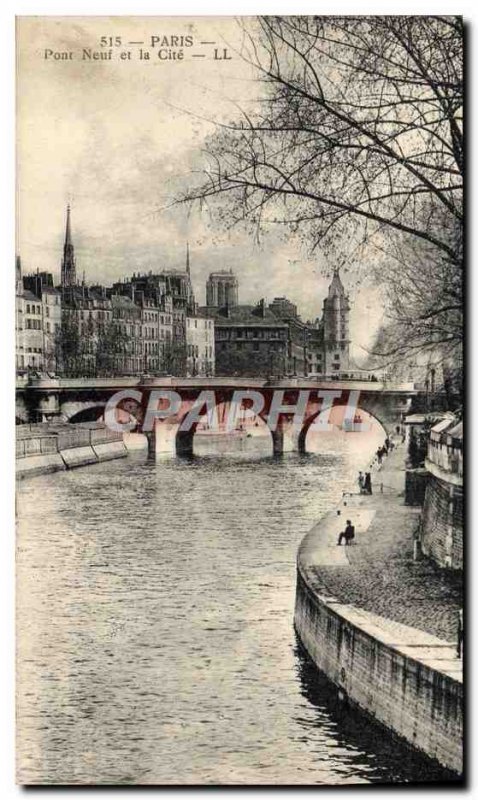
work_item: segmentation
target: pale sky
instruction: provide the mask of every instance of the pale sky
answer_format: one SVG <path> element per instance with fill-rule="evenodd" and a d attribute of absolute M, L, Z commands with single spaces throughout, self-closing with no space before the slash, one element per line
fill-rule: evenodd
<path fill-rule="evenodd" d="M 238 118 L 238 107 L 252 109 L 262 89 L 251 68 L 237 55 L 241 45 L 240 29 L 234 18 L 86 17 L 22 17 L 17 22 L 17 246 L 25 273 L 39 268 L 59 275 L 67 203 L 71 204 L 73 239 L 80 278 L 84 270 L 87 283 L 110 282 L 139 271 L 184 267 L 186 242 L 190 243 L 192 276 L 197 301 L 205 303 L 205 282 L 210 271 L 232 267 L 239 280 L 239 302 L 249 303 L 284 295 L 297 304 L 303 319 L 319 317 L 334 263 L 327 265 L 318 251 L 311 257 L 294 238 L 271 230 L 258 244 L 247 231 L 220 232 L 205 210 L 167 209 L 179 187 L 187 186 L 193 171 L 202 168 L 204 139 L 216 129 L 214 123 Z M 371 344 L 383 307 L 376 290 L 356 287 L 345 272 L 342 277 L 352 302 L 351 333 L 356 358 Z M 159 60 L 157 51 L 180 51 L 180 37 L 193 36 L 193 46 L 183 48 L 184 60 Z M 121 46 L 112 48 L 112 60 L 82 60 L 83 48 L 102 54 L 110 52 L 109 37 L 121 37 Z M 151 37 L 177 36 L 176 46 L 151 47 Z M 225 46 L 232 60 L 213 60 L 215 47 L 221 56 Z M 140 47 L 150 52 L 150 60 L 139 60 Z M 122 59 L 120 53 L 130 51 L 131 57 Z M 55 58 L 53 54 L 68 54 L 67 58 Z M 106 47 L 101 47 L 101 36 L 106 37 Z"/>

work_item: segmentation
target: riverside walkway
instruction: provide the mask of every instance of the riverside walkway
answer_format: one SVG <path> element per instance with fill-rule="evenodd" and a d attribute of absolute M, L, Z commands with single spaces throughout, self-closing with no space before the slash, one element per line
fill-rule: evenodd
<path fill-rule="evenodd" d="M 417 561 L 413 561 L 413 535 L 418 526 L 420 508 L 404 506 L 405 467 L 405 445 L 399 444 L 384 460 L 381 466 L 375 461 L 372 472 L 373 495 L 350 494 L 344 496 L 339 508 L 320 521 L 303 543 L 302 552 L 310 566 L 309 576 L 315 590 L 322 594 L 334 596 L 338 601 L 426 632 L 449 644 L 447 658 L 453 657 L 457 634 L 458 613 L 463 604 L 461 577 L 441 571 L 429 560 L 420 556 Z M 355 540 L 352 546 L 337 546 L 338 535 L 345 527 L 348 518 L 355 527 Z"/>

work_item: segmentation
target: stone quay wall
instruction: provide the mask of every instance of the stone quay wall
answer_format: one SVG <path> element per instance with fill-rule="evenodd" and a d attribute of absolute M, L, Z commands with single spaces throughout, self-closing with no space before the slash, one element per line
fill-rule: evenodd
<path fill-rule="evenodd" d="M 463 690 L 461 662 L 456 658 L 456 645 L 425 632 L 342 602 L 326 594 L 320 584 L 320 559 L 321 549 L 319 524 L 303 541 L 298 554 L 296 600 L 294 620 L 296 630 L 303 646 L 314 663 L 335 685 L 340 698 L 357 706 L 371 717 L 458 776 L 463 772 Z M 324 564 L 337 556 L 323 549 Z"/>
<path fill-rule="evenodd" d="M 127 450 L 121 433 L 112 431 L 102 423 L 81 423 L 73 425 L 65 423 L 56 425 L 41 424 L 21 425 L 17 426 L 16 447 L 16 474 L 18 478 L 64 470 L 126 456 Z"/>

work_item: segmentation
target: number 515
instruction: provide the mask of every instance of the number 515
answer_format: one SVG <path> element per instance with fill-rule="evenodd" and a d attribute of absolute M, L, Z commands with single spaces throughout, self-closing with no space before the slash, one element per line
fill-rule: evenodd
<path fill-rule="evenodd" d="M 108 36 L 102 36 L 100 40 L 100 45 L 103 47 L 108 47 L 121 46 L 121 37 L 119 36 L 114 37 Z"/>

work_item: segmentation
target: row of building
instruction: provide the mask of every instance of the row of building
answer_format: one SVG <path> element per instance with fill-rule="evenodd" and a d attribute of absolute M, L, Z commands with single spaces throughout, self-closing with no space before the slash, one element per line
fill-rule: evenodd
<path fill-rule="evenodd" d="M 16 365 L 19 372 L 32 370 L 67 375 L 163 374 L 180 375 L 244 375 L 329 374 L 346 373 L 349 369 L 349 302 L 339 275 L 335 273 L 324 301 L 322 318 L 310 323 L 301 319 L 296 306 L 283 296 L 267 305 L 263 299 L 254 305 L 239 304 L 238 278 L 228 270 L 211 273 L 206 284 L 206 306 L 198 306 L 193 291 L 188 247 L 184 270 L 164 270 L 160 272 L 137 273 L 110 286 L 90 285 L 78 281 L 71 229 L 71 215 L 68 207 L 60 286 L 55 286 L 52 274 L 44 272 L 23 275 L 19 256 L 16 267 Z"/>

